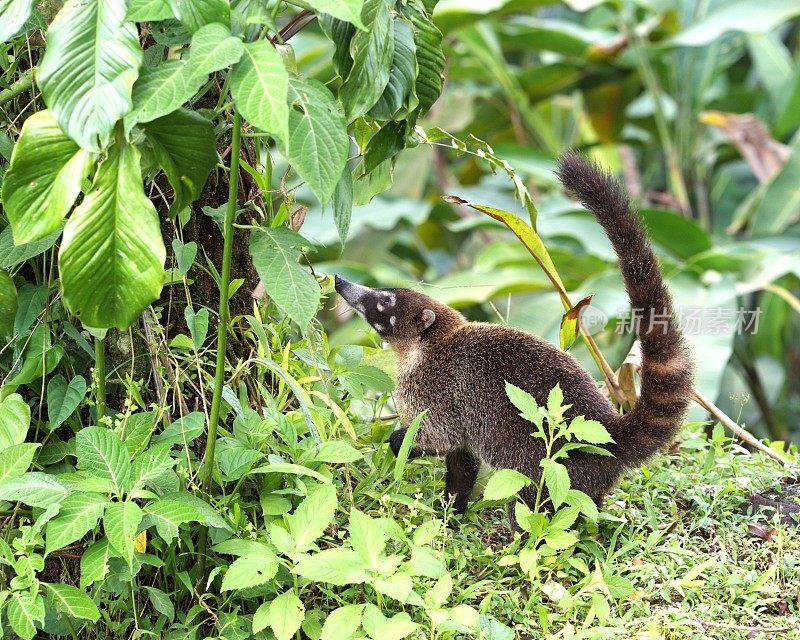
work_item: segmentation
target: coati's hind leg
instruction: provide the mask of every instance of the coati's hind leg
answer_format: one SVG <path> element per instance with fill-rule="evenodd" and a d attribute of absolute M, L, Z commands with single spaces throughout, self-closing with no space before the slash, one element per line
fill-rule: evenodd
<path fill-rule="evenodd" d="M 407 428 L 396 429 L 390 436 L 389 441 L 390 447 L 395 456 L 399 455 L 399 452 L 406 434 L 407 432 Z M 422 450 L 415 446 L 412 446 L 409 451 L 409 458 L 414 458 L 422 455 Z"/>
<path fill-rule="evenodd" d="M 460 515 L 466 510 L 469 498 L 477 477 L 480 465 L 480 460 L 467 450 L 461 449 L 449 452 L 446 457 L 447 472 L 446 476 L 445 497 L 454 496 L 454 511 Z"/>

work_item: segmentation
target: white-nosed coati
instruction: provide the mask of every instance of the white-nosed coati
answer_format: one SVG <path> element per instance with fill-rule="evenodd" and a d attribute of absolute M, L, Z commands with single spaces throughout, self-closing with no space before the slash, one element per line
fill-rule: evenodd
<path fill-rule="evenodd" d="M 642 315 L 637 333 L 642 345 L 641 396 L 631 411 L 621 416 L 574 357 L 536 336 L 506 326 L 466 321 L 458 311 L 425 295 L 406 289 L 371 289 L 336 277 L 335 290 L 372 325 L 397 354 L 398 368 L 396 398 L 401 419 L 404 426 L 425 409 L 427 413 L 415 439 L 416 452 L 447 456 L 446 493 L 454 497 L 454 510 L 464 512 L 482 460 L 493 468 L 513 468 L 537 480 L 544 451 L 543 441 L 531 436 L 532 427 L 505 396 L 506 381 L 532 394 L 541 405 L 558 382 L 570 406 L 567 418 L 580 415 L 602 422 L 615 440 L 608 447 L 614 458 L 573 450 L 566 461 L 572 486 L 583 491 L 599 503 L 624 472 L 671 442 L 686 410 L 693 381 L 693 367 L 672 313 L 672 302 L 647 237 L 619 182 L 583 157 L 570 151 L 561 157 L 557 171 L 562 184 L 596 216 L 615 249 L 632 307 Z M 406 428 L 393 432 L 389 445 L 397 454 Z M 523 499 L 532 502 L 531 488 L 522 492 Z M 648 322 L 657 313 L 659 321 Z"/>

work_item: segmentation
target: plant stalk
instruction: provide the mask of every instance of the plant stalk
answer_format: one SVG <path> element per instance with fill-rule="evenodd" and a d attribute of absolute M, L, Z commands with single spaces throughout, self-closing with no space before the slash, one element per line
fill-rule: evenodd
<path fill-rule="evenodd" d="M 98 425 L 101 419 L 105 416 L 106 404 L 106 376 L 105 353 L 105 343 L 104 338 L 95 338 L 94 342 L 95 350 L 95 372 L 97 385 L 96 394 L 95 418 Z"/>
<path fill-rule="evenodd" d="M 212 479 L 215 449 L 225 374 L 227 335 L 229 320 L 229 297 L 233 236 L 233 226 L 237 205 L 242 119 L 240 113 L 234 110 L 230 163 L 228 200 L 223 229 L 224 240 L 220 290 L 219 319 L 217 334 L 217 353 L 214 384 L 205 452 L 199 476 L 203 491 L 209 492 Z M 204 576 L 207 541 L 207 528 L 202 528 L 198 549 L 199 558 L 198 585 Z"/>
<path fill-rule="evenodd" d="M 32 68 L 22 73 L 18 80 L 17 80 L 6 89 L 0 92 L 0 106 L 4 105 L 30 89 L 33 85 L 33 77 L 34 69 Z"/>

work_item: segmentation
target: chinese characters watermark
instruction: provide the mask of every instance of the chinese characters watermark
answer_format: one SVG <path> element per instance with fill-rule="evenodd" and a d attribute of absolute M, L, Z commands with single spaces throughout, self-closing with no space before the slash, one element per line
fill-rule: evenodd
<path fill-rule="evenodd" d="M 627 334 L 639 335 L 651 333 L 665 335 L 673 323 L 685 335 L 721 336 L 757 333 L 762 310 L 759 306 L 755 308 L 709 307 L 694 306 L 690 307 L 680 307 L 671 312 L 663 310 L 630 308 L 617 310 L 615 332 L 620 335 Z M 601 309 L 588 304 L 582 311 L 579 317 L 581 329 L 590 336 L 606 328 L 608 317 Z"/>

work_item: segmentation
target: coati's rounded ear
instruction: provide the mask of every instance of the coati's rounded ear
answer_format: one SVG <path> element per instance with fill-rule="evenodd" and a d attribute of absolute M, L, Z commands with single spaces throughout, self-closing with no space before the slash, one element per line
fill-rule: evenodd
<path fill-rule="evenodd" d="M 423 325 L 423 330 L 425 330 L 431 326 L 434 322 L 436 318 L 435 311 L 425 308 L 422 313 Z"/>

